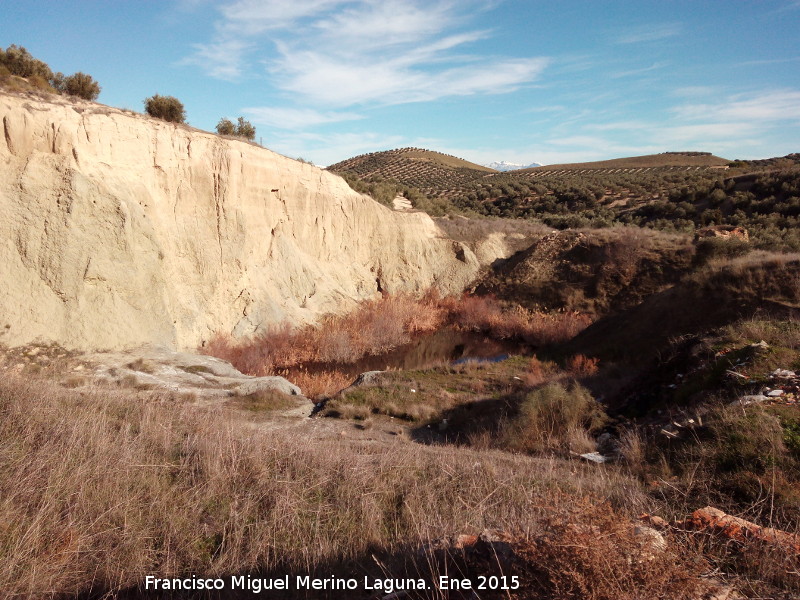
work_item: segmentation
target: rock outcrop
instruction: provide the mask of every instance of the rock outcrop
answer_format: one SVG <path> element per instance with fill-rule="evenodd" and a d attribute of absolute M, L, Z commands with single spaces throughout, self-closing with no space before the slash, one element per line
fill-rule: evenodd
<path fill-rule="evenodd" d="M 311 322 L 324 313 L 342 311 L 379 292 L 417 292 L 436 285 L 444 293 L 460 292 L 478 272 L 474 254 L 462 244 L 449 240 L 425 213 L 397 213 L 350 189 L 341 177 L 254 145 L 96 104 L 53 97 L 48 100 L 0 93 L 0 118 L 3 130 L 0 152 L 0 343 L 18 345 L 34 341 L 58 343 L 68 348 L 115 349 L 148 343 L 183 349 L 201 346 L 215 331 L 246 337 L 271 324 Z"/>

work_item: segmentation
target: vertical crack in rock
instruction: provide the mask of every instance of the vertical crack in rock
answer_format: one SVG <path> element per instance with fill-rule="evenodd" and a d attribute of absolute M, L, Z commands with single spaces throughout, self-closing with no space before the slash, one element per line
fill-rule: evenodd
<path fill-rule="evenodd" d="M 217 145 L 214 151 L 212 163 L 213 196 L 215 205 L 216 217 L 217 238 L 219 249 L 220 268 L 224 267 L 223 258 L 222 235 L 222 220 L 224 216 L 224 205 L 225 185 L 222 180 L 223 174 L 223 169 L 227 169 L 227 164 L 225 150 L 222 145 Z"/>
<path fill-rule="evenodd" d="M 4 115 L 3 120 L 4 136 L 6 143 L 8 149 L 11 154 L 14 154 L 14 151 L 9 122 L 9 117 Z"/>

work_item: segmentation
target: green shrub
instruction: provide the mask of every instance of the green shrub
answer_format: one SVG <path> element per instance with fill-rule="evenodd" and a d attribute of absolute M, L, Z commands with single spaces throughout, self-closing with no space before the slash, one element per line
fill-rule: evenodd
<path fill-rule="evenodd" d="M 169 122 L 180 123 L 184 123 L 186 118 L 184 106 L 177 98 L 170 96 L 162 96 L 157 94 L 144 100 L 145 112 L 149 115 Z"/>
<path fill-rule="evenodd" d="M 256 129 L 250 122 L 246 121 L 243 117 L 239 117 L 237 123 L 235 124 L 227 118 L 221 118 L 215 129 L 219 135 L 227 135 L 239 137 L 252 141 L 255 137 Z"/>
<path fill-rule="evenodd" d="M 216 126 L 216 130 L 219 135 L 235 135 L 235 126 L 233 122 L 225 118 L 221 118 Z"/>
<path fill-rule="evenodd" d="M 752 247 L 748 242 L 738 238 L 714 237 L 698 240 L 696 247 L 695 262 L 698 265 L 706 264 L 709 260 L 723 258 L 728 259 L 741 256 L 751 251 Z"/>
<path fill-rule="evenodd" d="M 242 137 L 248 140 L 253 140 L 255 137 L 256 131 L 254 126 L 250 122 L 246 121 L 243 117 L 239 117 L 235 129 L 235 136 Z"/>
<path fill-rule="evenodd" d="M 92 101 L 98 97 L 101 90 L 100 86 L 90 75 L 80 72 L 74 74 L 63 78 L 63 92 L 73 96 L 77 96 L 84 99 Z M 56 77 L 53 78 L 54 84 L 57 80 Z"/>
<path fill-rule="evenodd" d="M 18 46 L 12 44 L 4 51 L 0 48 L 0 64 L 2 64 L 13 74 L 22 77 L 28 78 L 37 75 L 48 81 L 52 79 L 53 73 L 49 66 L 44 62 L 33 57 L 24 47 Z"/>
<path fill-rule="evenodd" d="M 761 474 L 777 464 L 787 451 L 783 442 L 784 432 L 778 419 L 757 407 L 751 410 L 723 409 L 710 420 L 710 427 L 714 442 L 709 446 L 711 462 L 717 472 L 729 473 L 743 470 Z"/>

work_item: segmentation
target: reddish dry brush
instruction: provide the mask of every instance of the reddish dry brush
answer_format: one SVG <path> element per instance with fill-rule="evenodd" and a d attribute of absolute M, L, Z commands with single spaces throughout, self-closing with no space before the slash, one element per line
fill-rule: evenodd
<path fill-rule="evenodd" d="M 571 357 L 567 362 L 568 369 L 575 377 L 586 377 L 594 375 L 598 372 L 599 359 L 587 357 L 582 354 L 578 354 Z"/>
<path fill-rule="evenodd" d="M 516 339 L 535 344 L 552 344 L 572 338 L 591 323 L 589 316 L 574 312 L 540 313 L 517 307 L 506 309 L 492 296 L 442 297 L 434 290 L 418 298 L 408 294 L 385 295 L 378 299 L 363 302 L 357 309 L 347 314 L 326 316 L 317 324 L 293 329 L 285 323 L 269 329 L 240 344 L 228 336 L 215 336 L 204 349 L 205 353 L 230 361 L 240 371 L 254 375 L 291 375 L 293 379 L 301 378 L 308 387 L 303 390 L 310 396 L 333 393 L 348 376 L 335 366 L 350 364 L 366 356 L 383 354 L 412 341 L 413 336 L 449 326 L 459 330 L 480 332 L 496 339 Z M 301 368 L 312 364 L 325 365 L 322 378 Z"/>

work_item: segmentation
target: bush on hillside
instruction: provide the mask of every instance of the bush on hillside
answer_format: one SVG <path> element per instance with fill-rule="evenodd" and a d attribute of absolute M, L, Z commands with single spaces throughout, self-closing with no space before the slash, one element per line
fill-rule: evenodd
<path fill-rule="evenodd" d="M 235 126 L 233 122 L 226 118 L 221 118 L 216 126 L 216 130 L 219 135 L 234 135 L 235 130 Z"/>
<path fill-rule="evenodd" d="M 144 100 L 145 112 L 149 115 L 169 122 L 180 123 L 184 123 L 186 116 L 184 106 L 177 98 L 170 96 L 162 96 L 157 94 Z"/>
<path fill-rule="evenodd" d="M 53 79 L 53 87 L 63 93 L 92 101 L 98 97 L 101 90 L 100 86 L 90 75 L 80 72 L 74 74 L 66 77 L 57 72 Z M 63 79 L 59 80 L 58 75 Z"/>
<path fill-rule="evenodd" d="M 33 57 L 25 48 L 12 45 L 5 50 L 0 49 L 0 77 L 3 83 L 12 89 L 31 89 L 80 97 L 89 100 L 95 100 L 99 95 L 101 87 L 90 75 L 80 72 L 67 76 L 60 72 L 54 73 L 46 63 Z M 13 75 L 24 79 L 25 81 L 18 80 L 15 84 L 10 85 L 6 75 Z"/>
<path fill-rule="evenodd" d="M 18 46 L 12 44 L 4 51 L 0 48 L 0 64 L 4 65 L 10 72 L 11 74 L 26 78 L 38 76 L 49 82 L 53 77 L 53 73 L 49 66 L 44 62 L 33 57 L 24 47 Z"/>
<path fill-rule="evenodd" d="M 239 117 L 235 130 L 235 135 L 242 137 L 248 140 L 254 140 L 256 131 L 254 126 L 250 122 L 246 121 L 243 117 Z"/>
<path fill-rule="evenodd" d="M 238 123 L 234 124 L 231 120 L 222 117 L 216 127 L 217 134 L 241 137 L 250 140 L 254 140 L 256 131 L 254 126 L 242 117 L 238 117 Z"/>

